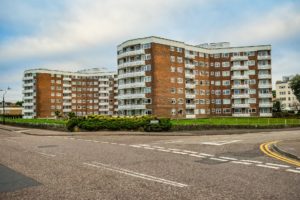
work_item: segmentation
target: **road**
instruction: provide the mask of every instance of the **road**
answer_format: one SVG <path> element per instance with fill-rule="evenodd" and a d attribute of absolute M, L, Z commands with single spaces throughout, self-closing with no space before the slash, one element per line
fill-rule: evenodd
<path fill-rule="evenodd" d="M 5 177 L 0 183 L 0 199 L 273 199 L 300 199 L 300 168 L 264 155 L 260 150 L 259 145 L 265 142 L 276 140 L 300 139 L 300 130 L 243 134 L 237 135 L 195 136 L 134 136 L 130 135 L 118 136 L 33 136 L 4 130 L 0 130 L 0 175 Z"/>

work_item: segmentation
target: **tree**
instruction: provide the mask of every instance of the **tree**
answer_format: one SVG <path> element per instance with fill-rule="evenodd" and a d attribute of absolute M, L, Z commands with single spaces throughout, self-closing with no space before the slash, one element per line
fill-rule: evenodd
<path fill-rule="evenodd" d="M 68 112 L 68 118 L 71 119 L 76 117 L 76 114 L 74 112 L 70 112 L 69 114 Z"/>
<path fill-rule="evenodd" d="M 272 94 L 273 98 L 276 98 L 276 90 L 272 90 Z"/>
<path fill-rule="evenodd" d="M 282 110 L 282 106 L 280 101 L 278 100 L 274 102 L 273 105 L 273 112 L 281 112 Z"/>
<path fill-rule="evenodd" d="M 55 113 L 56 118 L 60 118 L 61 116 L 61 115 L 60 111 L 56 110 Z"/>
<path fill-rule="evenodd" d="M 18 106 L 22 107 L 23 103 L 23 101 L 17 101 L 15 104 Z"/>
<path fill-rule="evenodd" d="M 300 75 L 298 74 L 293 78 L 292 78 L 290 82 L 290 86 L 294 94 L 299 102 L 300 102 Z"/>

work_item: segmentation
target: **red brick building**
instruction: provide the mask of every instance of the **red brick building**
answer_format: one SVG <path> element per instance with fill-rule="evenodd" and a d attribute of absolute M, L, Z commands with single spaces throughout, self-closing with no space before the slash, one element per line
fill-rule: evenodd
<path fill-rule="evenodd" d="M 190 45 L 177 41 L 156 37 L 145 37 L 126 41 L 118 46 L 118 111 L 119 115 L 140 115 L 151 114 L 162 117 L 181 118 L 196 118 L 214 116 L 234 116 L 238 117 L 259 116 L 265 117 L 272 116 L 271 45 L 231 47 L 229 43 L 217 43 L 197 45 Z"/>
<path fill-rule="evenodd" d="M 84 70 L 76 72 L 70 72 L 54 70 L 40 69 L 34 69 L 25 71 L 23 81 L 23 118 L 51 118 L 55 117 L 55 111 L 59 111 L 64 116 L 73 111 L 76 115 L 81 116 L 92 114 L 112 115 L 117 113 L 117 105 L 115 101 L 116 91 L 117 93 L 116 86 L 117 79 L 115 73 L 106 71 L 105 69 L 99 69 L 96 68 L 92 69 Z"/>

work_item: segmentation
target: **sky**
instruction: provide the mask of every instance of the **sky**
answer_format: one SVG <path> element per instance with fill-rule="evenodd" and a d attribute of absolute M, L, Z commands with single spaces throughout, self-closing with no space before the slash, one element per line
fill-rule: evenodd
<path fill-rule="evenodd" d="M 6 95 L 7 101 L 15 101 L 22 100 L 22 78 L 24 70 L 35 68 L 43 68 L 76 71 L 82 69 L 98 67 L 104 67 L 110 70 L 116 70 L 117 62 L 116 52 L 117 45 L 127 40 L 139 37 L 157 36 L 185 42 L 194 45 L 210 42 L 230 42 L 231 46 L 272 44 L 272 65 L 273 83 L 285 75 L 300 73 L 300 65 L 297 59 L 300 58 L 300 0 L 166 0 L 120 0 L 116 1 L 108 0 L 0 0 L 0 89 L 12 88 Z"/>

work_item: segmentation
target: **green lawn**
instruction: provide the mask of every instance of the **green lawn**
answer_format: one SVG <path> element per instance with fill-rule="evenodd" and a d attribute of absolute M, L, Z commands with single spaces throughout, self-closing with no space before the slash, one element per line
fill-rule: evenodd
<path fill-rule="evenodd" d="M 49 119 L 24 119 L 20 118 L 14 119 L 5 118 L 5 121 L 12 122 L 21 123 L 25 123 L 42 124 L 66 124 L 67 121 L 65 120 Z M 2 122 L 2 118 L 0 117 L 1 122 Z"/>
<path fill-rule="evenodd" d="M 212 118 L 192 119 L 180 119 L 176 120 L 176 119 L 171 120 L 172 125 L 258 125 L 262 126 L 273 125 L 285 125 L 283 124 L 289 125 L 296 124 L 300 125 L 300 119 L 294 119 L 274 118 L 261 118 L 257 117 L 245 118 L 241 118 L 228 117 L 224 118 Z"/>

